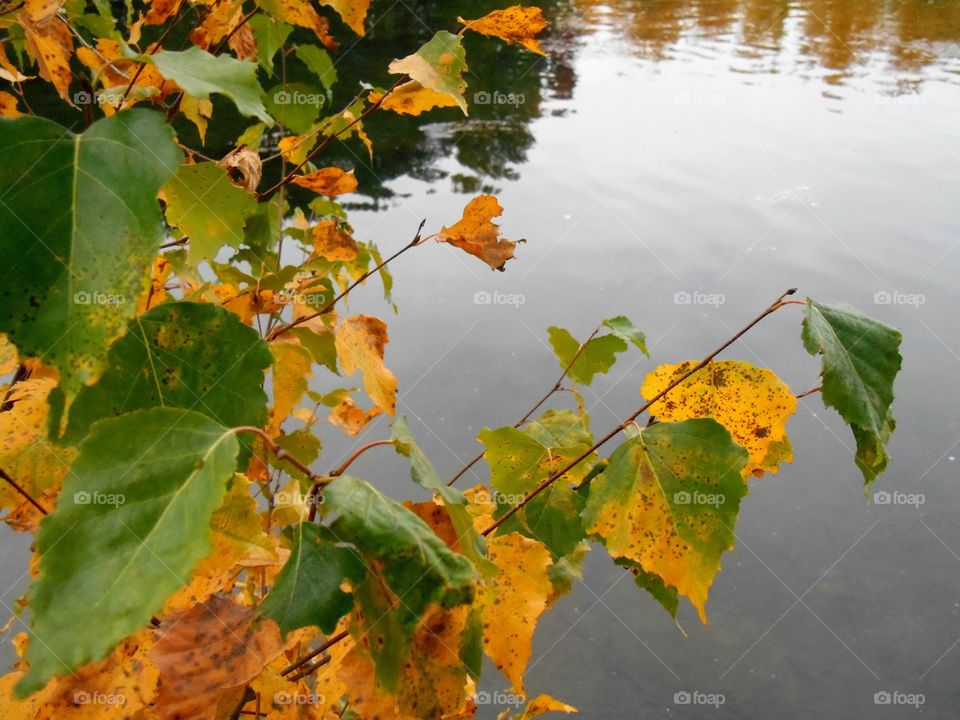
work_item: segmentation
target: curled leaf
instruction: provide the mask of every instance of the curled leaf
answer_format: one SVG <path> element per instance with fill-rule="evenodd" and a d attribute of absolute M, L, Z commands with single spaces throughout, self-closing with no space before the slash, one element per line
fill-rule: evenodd
<path fill-rule="evenodd" d="M 460 221 L 449 227 L 443 227 L 438 235 L 438 241 L 449 243 L 486 262 L 492 269 L 503 271 L 508 260 L 513 259 L 516 245 L 524 240 L 514 241 L 501 238 L 499 226 L 492 222 L 492 218 L 501 215 L 503 210 L 494 196 L 488 195 L 480 195 L 469 202 Z"/>
<path fill-rule="evenodd" d="M 293 178 L 292 182 L 297 185 L 308 189 L 318 194 L 333 197 L 356 191 L 357 187 L 357 181 L 353 171 L 348 172 L 336 167 L 327 167 L 302 176 L 297 176 Z"/>
<path fill-rule="evenodd" d="M 518 44 L 537 54 L 544 55 L 542 50 L 535 36 L 545 29 L 547 24 L 539 7 L 512 6 L 508 8 L 495 10 L 478 20 L 466 20 L 458 17 L 458 21 L 466 26 L 466 29 L 488 36 L 496 37 L 511 43 Z"/>
<path fill-rule="evenodd" d="M 343 321 L 336 334 L 336 347 L 345 375 L 351 375 L 359 369 L 363 377 L 364 388 L 372 400 L 388 415 L 393 415 L 396 404 L 397 381 L 395 376 L 386 366 L 383 361 L 385 348 L 388 338 L 386 325 L 380 320 L 371 316 L 357 315 Z"/>
<path fill-rule="evenodd" d="M 467 115 L 467 105 L 463 94 L 467 85 L 461 74 L 468 69 L 460 36 L 441 30 L 415 53 L 401 59 L 395 60 L 389 65 L 389 72 L 393 74 L 405 74 L 425 87 L 435 92 L 450 97 Z"/>

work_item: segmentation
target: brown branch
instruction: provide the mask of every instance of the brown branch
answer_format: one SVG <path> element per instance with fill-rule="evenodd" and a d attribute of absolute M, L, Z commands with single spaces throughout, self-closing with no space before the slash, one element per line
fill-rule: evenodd
<path fill-rule="evenodd" d="M 46 515 L 50 513 L 42 506 L 22 487 L 7 473 L 4 470 L 0 469 L 0 477 L 9 484 L 23 497 L 37 509 L 41 514 Z"/>
<path fill-rule="evenodd" d="M 267 340 L 272 341 L 281 335 L 297 326 L 331 311 L 335 305 L 355 288 L 404 253 L 422 243 L 421 234 L 426 221 L 424 218 L 420 224 L 413 240 L 372 269 L 364 273 L 334 298 L 325 306 L 315 313 L 303 316 L 285 325 L 278 327 L 268 334 Z"/>
<path fill-rule="evenodd" d="M 274 455 L 277 460 L 288 462 L 306 475 L 312 481 L 316 482 L 323 479 L 314 473 L 306 466 L 290 454 L 284 449 L 278 446 L 274 440 L 263 429 L 252 426 L 233 427 L 230 431 L 236 434 L 243 433 L 248 433 L 255 434 L 261 437 L 266 445 Z"/>
<path fill-rule="evenodd" d="M 308 521 L 313 522 L 316 517 L 318 504 L 317 499 L 322 488 L 344 473 L 349 466 L 359 457 L 368 450 L 375 447 L 392 444 L 392 440 L 378 440 L 366 444 L 358 449 L 339 466 L 333 470 L 326 476 L 314 482 L 310 489 L 308 497 Z"/>
<path fill-rule="evenodd" d="M 300 658 L 296 660 L 281 671 L 281 675 L 286 676 L 293 672 L 298 668 L 308 663 L 314 658 L 321 654 L 334 645 L 345 639 L 348 635 L 348 631 L 342 631 L 330 637 L 314 650 Z"/>
<path fill-rule="evenodd" d="M 648 401 L 602 438 L 572 461 L 559 470 L 552 474 L 526 495 L 520 503 L 510 508 L 507 512 L 481 533 L 484 536 L 488 536 L 557 480 L 630 425 L 635 424 L 636 418 L 680 384 L 707 365 L 718 355 L 735 342 L 766 317 L 785 305 L 784 298 L 795 293 L 797 289 L 791 288 L 780 296 L 763 311 L 734 335 L 705 357 L 699 363 L 672 382 L 659 393 Z"/>
<path fill-rule="evenodd" d="M 822 385 L 818 385 L 807 390 L 801 393 L 796 395 L 796 399 L 800 399 L 816 393 L 822 391 Z"/>
<path fill-rule="evenodd" d="M 179 22 L 180 16 L 179 10 L 174 17 L 172 22 L 168 25 L 154 43 L 152 48 L 147 52 L 147 56 L 151 56 L 161 48 L 163 42 L 172 30 Z M 118 112 L 122 108 L 129 94 L 148 63 L 145 61 L 139 64 L 128 85 L 117 107 Z"/>
<path fill-rule="evenodd" d="M 399 78 L 393 85 L 384 92 L 378 100 L 342 129 L 328 136 L 315 148 L 311 151 L 301 163 L 296 166 L 276 184 L 262 193 L 258 193 L 257 200 L 261 201 L 274 192 L 287 185 L 291 182 L 299 171 L 334 140 L 368 117 L 372 113 L 379 109 L 382 104 L 391 93 L 406 79 L 406 75 Z"/>
<path fill-rule="evenodd" d="M 13 404 L 9 399 L 13 389 L 17 383 L 25 379 L 29 376 L 29 370 L 26 364 L 22 363 L 17 367 L 13 376 L 0 401 L 0 412 L 5 412 L 11 409 Z"/>
<path fill-rule="evenodd" d="M 256 14 L 260 11 L 259 6 L 255 6 L 253 10 L 243 16 L 236 26 L 223 38 L 211 54 L 218 55 L 229 42 L 236 33 Z"/>
<path fill-rule="evenodd" d="M 513 427 L 518 428 L 526 422 L 534 412 L 542 406 L 553 394 L 562 390 L 562 382 L 566 377 L 573 365 L 580 356 L 590 341 L 597 335 L 602 326 L 597 326 L 584 343 L 580 344 L 576 352 L 559 377 L 552 387 Z M 477 463 L 482 459 L 485 453 L 481 451 L 446 484 L 452 486 L 468 471 Z"/>

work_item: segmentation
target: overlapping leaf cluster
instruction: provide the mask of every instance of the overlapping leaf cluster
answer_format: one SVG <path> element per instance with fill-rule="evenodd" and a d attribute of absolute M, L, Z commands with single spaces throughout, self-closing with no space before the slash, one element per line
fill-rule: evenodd
<path fill-rule="evenodd" d="M 577 581 L 586 552 L 597 542 L 675 617 L 683 594 L 704 618 L 707 593 L 733 536 L 746 482 L 793 458 L 785 427 L 797 401 L 773 372 L 732 360 L 654 368 L 640 389 L 655 422 L 643 429 L 627 422 L 620 446 L 603 458 L 585 408 L 584 391 L 632 346 L 647 356 L 646 337 L 623 315 L 603 321 L 583 343 L 559 327 L 547 331 L 563 373 L 550 394 L 571 389 L 578 408 L 532 411 L 518 424 L 480 432 L 491 483 L 459 490 L 441 478 L 397 412 L 398 379 L 387 366 L 389 333 L 379 317 L 339 314 L 344 296 L 377 274 L 388 302 L 393 280 L 376 245 L 359 239 L 338 197 L 359 190 L 352 169 L 321 165 L 322 150 L 335 140 L 357 141 L 374 154 L 363 120 L 375 110 L 416 116 L 439 107 L 468 111 L 464 32 L 474 32 L 543 53 L 535 37 L 546 25 L 539 8 L 512 6 L 462 23 L 460 34 L 444 31 L 385 69 L 397 79 L 391 87 L 364 88 L 347 106 L 329 113 L 340 36 L 363 35 L 369 0 L 154 0 L 144 4 L 27 0 L 0 15 L 0 154 L 0 265 L 6 274 L 0 302 L 0 506 L 9 529 L 35 533 L 32 584 L 24 599 L 30 622 L 16 638 L 17 666 L 0 680 L 0 715 L 15 717 L 226 718 L 244 713 L 276 718 L 471 718 L 484 654 L 521 695 L 537 621 Z M 861 315 L 810 300 L 806 308 L 802 343 L 823 358 L 823 398 L 854 429 L 858 464 L 869 482 L 886 467 L 899 333 Z M 388 444 L 409 460 L 412 481 L 433 495 L 427 502 L 398 502 L 341 467 L 319 474 L 323 423 L 355 437 L 381 415 L 394 416 Z M 413 239 L 397 256 L 433 237 L 503 271 L 518 249 L 493 222 L 504 210 L 492 195 L 470 200 L 460 219 Z M 33 113 L 24 89 L 42 88 L 78 110 L 78 127 L 66 128 Z M 239 116 L 248 124 L 220 158 L 190 146 L 216 123 Z M 273 81 L 277 59 L 300 62 L 316 79 L 307 85 Z M 529 701 L 516 718 L 576 709 L 542 694 Z M 324 101 L 292 102 L 298 93 Z"/>

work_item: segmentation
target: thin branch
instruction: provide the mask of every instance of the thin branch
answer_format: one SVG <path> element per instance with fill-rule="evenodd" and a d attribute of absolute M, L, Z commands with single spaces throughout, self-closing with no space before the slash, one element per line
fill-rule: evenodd
<path fill-rule="evenodd" d="M 299 672 L 286 678 L 289 682 L 295 682 L 314 672 L 321 667 L 331 662 L 332 656 L 329 655 L 314 663 L 302 668 Z"/>
<path fill-rule="evenodd" d="M 320 490 L 334 479 L 342 475 L 351 464 L 364 453 L 372 448 L 380 446 L 392 444 L 392 440 L 378 440 L 366 444 L 358 449 L 339 466 L 333 470 L 326 476 L 314 482 L 310 489 L 307 502 L 309 507 L 307 520 L 311 522 L 316 518 L 318 504 L 317 500 Z"/>
<path fill-rule="evenodd" d="M 223 38 L 211 54 L 218 55 L 229 42 L 236 33 L 256 14 L 261 10 L 258 4 L 250 12 L 243 16 L 236 26 Z"/>
<path fill-rule="evenodd" d="M 26 364 L 22 363 L 18 365 L 13 376 L 0 401 L 0 412 L 5 412 L 11 409 L 13 404 L 10 399 L 13 389 L 17 383 L 25 379 L 29 376 L 29 370 Z"/>
<path fill-rule="evenodd" d="M 4 470 L 0 469 L 0 477 L 9 484 L 23 497 L 37 509 L 42 515 L 47 515 L 48 511 L 42 506 L 22 487 L 7 473 Z"/>
<path fill-rule="evenodd" d="M 801 393 L 796 395 L 796 399 L 800 399 L 816 393 L 822 391 L 822 385 L 818 385 L 807 390 Z"/>
<path fill-rule="evenodd" d="M 630 425 L 635 423 L 637 417 L 692 375 L 705 367 L 718 355 L 735 342 L 766 317 L 785 305 L 784 298 L 795 293 L 797 289 L 791 288 L 781 295 L 762 312 L 734 335 L 705 357 L 699 363 L 672 382 L 659 393 L 648 401 L 592 446 L 562 468 L 552 474 L 526 495 L 522 501 L 513 507 L 480 534 L 488 536 L 557 480 Z"/>
<path fill-rule="evenodd" d="M 172 21 L 164 30 L 147 53 L 147 56 L 151 56 L 161 48 L 163 42 L 172 30 L 179 22 L 179 9 Z M 148 63 L 143 60 L 138 66 L 123 94 L 121 100 L 117 106 L 118 110 L 122 108 L 129 94 Z"/>
<path fill-rule="evenodd" d="M 598 325 L 586 340 L 580 345 L 568 364 L 564 368 L 560 376 L 549 391 L 512 427 L 518 428 L 526 422 L 553 394 L 562 390 L 562 382 L 566 377 L 573 365 L 580 356 L 588 344 L 598 333 L 602 326 Z M 446 484 L 452 486 L 468 471 L 483 458 L 485 452 L 481 451 Z"/>
<path fill-rule="evenodd" d="M 302 472 L 313 482 L 318 482 L 324 478 L 315 474 L 309 468 L 287 452 L 286 450 L 277 445 L 275 441 L 263 429 L 252 426 L 233 427 L 230 431 L 236 434 L 243 433 L 248 433 L 255 434 L 261 437 L 265 444 L 271 451 L 277 460 L 288 462 Z"/>
<path fill-rule="evenodd" d="M 281 675 L 286 676 L 293 672 L 298 668 L 308 663 L 314 658 L 318 656 L 334 645 L 345 639 L 348 635 L 348 631 L 342 631 L 330 637 L 314 650 L 300 658 L 296 660 L 281 671 Z"/>
<path fill-rule="evenodd" d="M 421 233 L 426 221 L 424 218 L 420 224 L 413 240 L 372 269 L 367 271 L 336 296 L 325 306 L 315 313 L 303 316 L 285 325 L 278 327 L 268 334 L 267 340 L 272 341 L 281 335 L 297 326 L 331 311 L 335 305 L 355 288 L 408 250 L 422 243 Z"/>

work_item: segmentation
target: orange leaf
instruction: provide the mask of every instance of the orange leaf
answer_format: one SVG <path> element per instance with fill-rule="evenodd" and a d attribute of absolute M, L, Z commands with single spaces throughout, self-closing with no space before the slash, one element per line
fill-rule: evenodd
<path fill-rule="evenodd" d="M 179 10 L 182 0 L 152 0 L 143 22 L 146 25 L 155 25 L 162 24 Z"/>
<path fill-rule="evenodd" d="M 368 412 L 355 405 L 349 398 L 333 408 L 329 414 L 328 418 L 331 423 L 342 430 L 347 436 L 354 436 L 360 433 L 369 423 L 375 417 L 381 412 L 380 407 L 374 407 Z"/>
<path fill-rule="evenodd" d="M 341 17 L 344 22 L 361 37 L 365 35 L 364 22 L 370 4 L 370 0 L 321 0 L 322 4 L 332 7 Z"/>
<path fill-rule="evenodd" d="M 68 95 L 72 76 L 70 65 L 70 58 L 73 51 L 73 39 L 69 29 L 63 21 L 54 16 L 42 22 L 34 22 L 27 12 L 21 11 L 17 16 L 18 21 L 23 28 L 26 39 L 26 51 L 38 63 L 40 76 L 53 84 L 61 98 L 72 104 Z"/>
<path fill-rule="evenodd" d="M 457 107 L 457 101 L 450 96 L 425 87 L 415 80 L 412 80 L 399 86 L 386 96 L 381 105 L 381 109 L 414 116 L 438 107 Z M 369 101 L 376 103 L 384 96 L 379 93 L 371 93 Z"/>
<path fill-rule="evenodd" d="M 513 6 L 505 9 L 496 10 L 477 20 L 465 20 L 458 17 L 458 21 L 466 25 L 466 29 L 474 31 L 487 36 L 497 37 L 510 43 L 519 44 L 535 53 L 544 54 L 538 42 L 533 38 L 547 26 L 547 22 L 543 17 L 541 9 L 536 7 Z"/>
<path fill-rule="evenodd" d="M 348 172 L 336 167 L 327 167 L 302 176 L 293 177 L 292 183 L 304 187 L 318 194 L 333 197 L 356 191 L 357 187 L 357 181 L 352 171 Z"/>
<path fill-rule="evenodd" d="M 168 617 L 168 628 L 150 652 L 150 658 L 160 671 L 159 691 L 156 702 L 156 712 L 162 720 L 189 718 L 193 720 L 210 720 L 231 715 L 242 701 L 247 683 L 253 679 L 283 651 L 284 645 L 279 628 L 272 620 L 257 617 L 254 609 L 242 606 L 223 596 L 217 595 L 181 614 Z"/>
<path fill-rule="evenodd" d="M 362 372 L 365 391 L 375 403 L 390 416 L 395 412 L 397 383 L 396 377 L 385 365 L 383 361 L 385 348 L 388 338 L 386 324 L 372 316 L 358 315 L 344 320 L 336 334 L 335 340 L 336 350 L 346 375 L 351 375 L 358 369 Z"/>
<path fill-rule="evenodd" d="M 13 95 L 4 91 L 0 91 L 0 117 L 16 118 L 22 114 L 17 107 L 17 98 Z"/>
<path fill-rule="evenodd" d="M 314 227 L 313 236 L 313 242 L 316 252 L 325 259 L 332 262 L 338 261 L 349 262 L 355 260 L 358 254 L 358 247 L 356 241 L 342 227 L 336 220 L 322 220 Z"/>
<path fill-rule="evenodd" d="M 449 243 L 486 262 L 492 269 L 503 271 L 507 261 L 514 257 L 514 251 L 518 241 L 512 241 L 499 237 L 500 229 L 491 219 L 502 214 L 503 210 L 494 196 L 488 195 L 481 195 L 470 201 L 464 210 L 462 219 L 451 227 L 444 227 L 438 234 L 438 241 Z"/>

